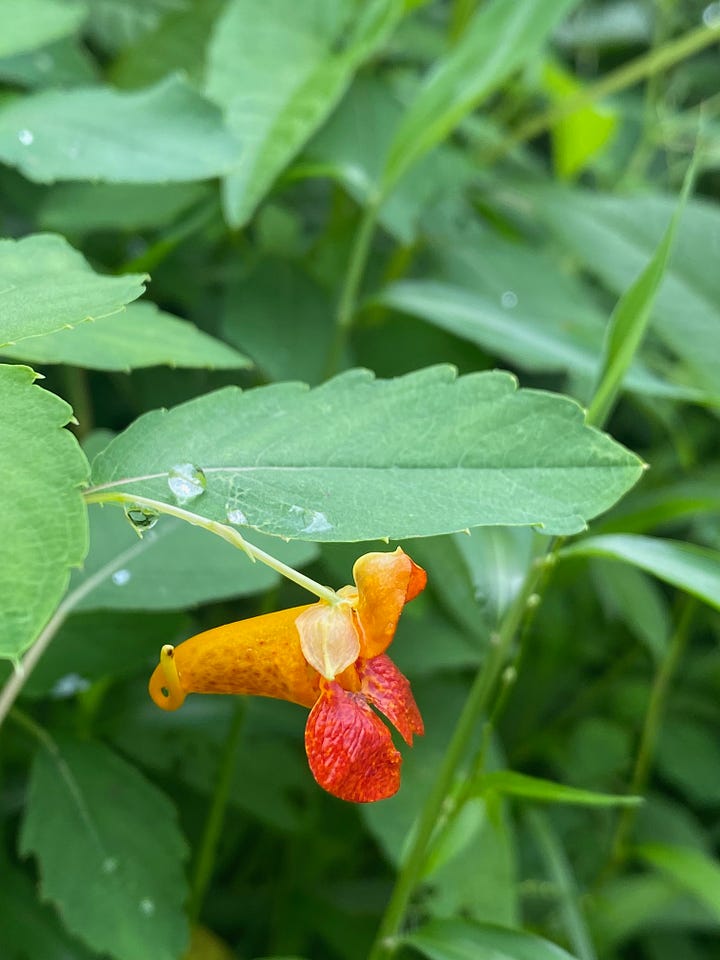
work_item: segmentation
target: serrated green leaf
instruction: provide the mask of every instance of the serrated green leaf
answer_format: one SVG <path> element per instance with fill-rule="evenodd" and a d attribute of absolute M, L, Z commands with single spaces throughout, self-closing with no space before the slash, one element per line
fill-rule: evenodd
<path fill-rule="evenodd" d="M 448 136 L 458 123 L 521 66 L 537 57 L 552 30 L 575 4 L 577 0 L 526 0 L 521 4 L 510 4 L 502 0 L 492 0 L 482 5 L 453 49 L 434 66 L 407 112 L 391 143 L 383 178 L 383 193 L 387 194 L 402 174 L 428 151 Z"/>
<path fill-rule="evenodd" d="M 18 869 L 7 868 L 3 863 L 3 894 L 0 898 L 0 925 L 3 932 L 3 944 L 4 956 L 10 960 L 30 960 L 35 957 L 44 960 L 95 960 L 94 956 L 63 930 L 61 922 L 50 906 L 40 903 L 34 885 L 28 877 Z"/>
<path fill-rule="evenodd" d="M 229 127 L 245 147 L 238 170 L 226 180 L 224 193 L 226 216 L 231 225 L 238 227 L 247 221 L 280 172 L 330 112 L 347 87 L 357 66 L 387 38 L 403 11 L 400 0 L 372 0 L 361 7 L 346 1 L 330 5 L 322 0 L 307 0 L 303 4 L 288 0 L 266 0 L 261 5 L 251 0 L 231 0 L 217 23 L 209 50 L 206 89 L 209 96 L 224 107 Z"/>
<path fill-rule="evenodd" d="M 632 564 L 685 591 L 720 610 L 720 552 L 685 542 L 635 535 L 609 534 L 585 539 L 561 551 L 560 556 L 581 556 L 604 557 Z"/>
<path fill-rule="evenodd" d="M 2 26 L 0 33 L 0 57 L 7 57 L 36 49 L 75 32 L 87 15 L 87 5 L 82 2 L 47 0 L 0 0 L 0 22 Z"/>
<path fill-rule="evenodd" d="M 0 474 L 3 478 L 3 549 L 0 558 L 0 656 L 15 659 L 32 643 L 53 612 L 65 591 L 71 567 L 81 564 L 88 547 L 87 512 L 78 488 L 86 482 L 89 471 L 88 464 L 73 435 L 63 428 L 72 415 L 71 408 L 61 399 L 33 384 L 36 375 L 28 367 L 0 365 L 0 407 L 3 423 L 0 433 Z"/>
<path fill-rule="evenodd" d="M 193 324 L 158 309 L 152 302 L 144 301 L 131 305 L 121 312 L 90 322 L 83 323 L 71 330 L 60 330 L 45 336 L 23 341 L 18 347 L 5 348 L 2 352 L 8 357 L 38 364 L 64 363 L 96 370 L 124 370 L 161 365 L 176 367 L 220 369 L 235 369 L 250 366 L 251 361 L 233 348 L 203 332 Z"/>
<path fill-rule="evenodd" d="M 34 854 L 40 863 L 42 895 L 56 904 L 67 928 L 95 950 L 121 960 L 176 960 L 187 944 L 188 930 L 183 905 L 187 891 L 182 867 L 188 852 L 172 804 L 132 766 L 101 744 L 66 739 L 38 752 L 34 760 L 20 839 L 21 854 Z"/>
<path fill-rule="evenodd" d="M 543 802 L 589 806 L 635 806 L 642 802 L 642 798 L 636 796 L 614 795 L 585 790 L 508 770 L 502 770 L 484 774 L 477 785 L 482 792 L 493 791 L 505 794 Z"/>
<path fill-rule="evenodd" d="M 692 894 L 712 911 L 716 917 L 720 919 L 720 862 L 697 850 L 657 843 L 658 844 L 645 844 L 635 849 L 638 856 L 674 881 L 682 889 Z"/>
<path fill-rule="evenodd" d="M 209 532 L 168 517 L 161 518 L 156 527 L 145 532 L 141 541 L 119 508 L 91 506 L 89 513 L 90 527 L 90 549 L 82 570 L 74 573 L 71 580 L 71 589 L 82 587 L 88 579 L 98 577 L 93 590 L 86 594 L 76 608 L 82 610 L 112 609 L 125 610 L 178 610 L 221 599 L 248 596 L 268 590 L 279 582 L 279 575 L 263 564 L 251 562 L 245 554 Z M 304 566 L 315 558 L 317 551 L 313 545 L 300 543 L 284 544 L 256 536 L 257 545 L 271 550 L 274 556 L 296 567 Z"/>
<path fill-rule="evenodd" d="M 456 378 L 453 368 L 438 366 L 389 381 L 376 381 L 368 371 L 352 370 L 311 391 L 299 384 L 278 384 L 242 393 L 233 387 L 193 400 L 170 411 L 146 414 L 116 439 L 94 462 L 94 494 L 101 499 L 129 499 L 140 496 L 175 505 L 166 474 L 175 465 L 190 462 L 205 470 L 207 489 L 192 501 L 193 512 L 226 523 L 229 511 L 241 510 L 242 524 L 273 536 L 329 542 L 428 536 L 487 524 L 542 525 L 547 533 L 570 533 L 583 529 L 587 519 L 606 509 L 639 478 L 642 468 L 637 458 L 606 436 L 585 426 L 581 408 L 565 398 L 533 390 L 517 390 L 513 377 L 496 371 Z"/>
<path fill-rule="evenodd" d="M 62 237 L 46 234 L 39 234 L 20 240 L 0 240 L 0 347 L 11 345 L 28 338 L 75 326 L 83 321 L 101 318 L 117 312 L 142 294 L 146 277 L 139 275 L 109 277 L 95 274 L 81 254 L 68 245 Z"/>
<path fill-rule="evenodd" d="M 179 77 L 171 77 L 151 88 L 132 93 L 119 92 L 107 87 L 84 88 L 67 91 L 47 91 L 13 100 L 0 107 L 0 158 L 21 170 L 27 178 L 49 184 L 56 180 L 91 180 L 115 183 L 158 183 L 202 180 L 226 174 L 236 166 L 242 147 L 225 127 L 219 110 Z"/>
<path fill-rule="evenodd" d="M 573 960 L 572 956 L 556 945 L 535 935 L 523 931 L 482 924 L 473 924 L 463 920 L 442 919 L 432 921 L 412 933 L 401 938 L 403 943 L 412 947 L 430 960 Z"/>

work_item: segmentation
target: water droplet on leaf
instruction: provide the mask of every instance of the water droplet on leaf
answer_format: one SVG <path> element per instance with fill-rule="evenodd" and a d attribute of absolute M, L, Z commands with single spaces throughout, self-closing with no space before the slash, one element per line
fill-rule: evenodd
<path fill-rule="evenodd" d="M 703 10 L 702 19 L 705 26 L 711 28 L 720 25 L 720 2 L 712 2 Z"/>
<path fill-rule="evenodd" d="M 518 305 L 518 298 L 514 291 L 509 290 L 502 293 L 501 298 L 501 304 L 504 309 L 512 309 Z"/>
<path fill-rule="evenodd" d="M 111 578 L 113 583 L 118 586 L 124 586 L 130 581 L 132 574 L 128 569 L 121 569 L 114 572 Z"/>
<path fill-rule="evenodd" d="M 202 469 L 190 463 L 183 463 L 172 467 L 168 472 L 168 485 L 173 495 L 179 504 L 183 505 L 195 499 L 205 492 L 207 481 Z"/>
<path fill-rule="evenodd" d="M 226 513 L 227 521 L 232 524 L 242 525 L 247 523 L 247 518 L 243 511 L 238 508 L 227 508 Z"/>
<path fill-rule="evenodd" d="M 292 505 L 289 512 L 293 524 L 297 529 L 297 533 L 308 534 L 320 533 L 328 531 L 332 529 L 332 525 L 329 521 L 325 513 L 296 505 Z"/>
<path fill-rule="evenodd" d="M 139 905 L 140 912 L 145 916 L 148 917 L 152 916 L 155 912 L 156 907 L 154 901 L 149 898 L 144 898 L 140 900 Z"/>
<path fill-rule="evenodd" d="M 143 533 L 153 528 L 158 521 L 159 515 L 157 511 L 148 507 L 136 504 L 129 504 L 124 509 L 125 515 L 138 534 L 142 537 Z"/>
<path fill-rule="evenodd" d="M 29 146 L 34 142 L 34 135 L 29 129 L 23 129 L 18 132 L 18 139 L 22 145 Z"/>
<path fill-rule="evenodd" d="M 102 869 L 103 873 L 108 874 L 112 874 L 117 871 L 118 865 L 118 860 L 114 857 L 108 857 L 104 859 L 102 865 Z"/>

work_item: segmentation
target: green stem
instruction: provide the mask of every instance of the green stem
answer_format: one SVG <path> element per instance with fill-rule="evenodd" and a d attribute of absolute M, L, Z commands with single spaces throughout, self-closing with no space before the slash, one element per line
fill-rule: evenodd
<path fill-rule="evenodd" d="M 638 751 L 629 790 L 630 795 L 642 795 L 646 788 L 671 683 L 689 638 L 689 629 L 698 604 L 695 598 L 686 596 L 676 629 L 671 639 L 668 651 L 655 676 L 640 738 Z M 616 865 L 624 859 L 627 841 L 637 814 L 637 808 L 628 806 L 624 808 L 620 816 L 612 845 L 612 860 Z"/>
<path fill-rule="evenodd" d="M 217 779 L 193 873 L 189 911 L 189 918 L 192 925 L 196 924 L 199 918 L 206 892 L 214 871 L 218 845 L 223 826 L 235 765 L 237 751 L 241 738 L 245 715 L 245 703 L 243 699 L 238 699 L 222 757 Z"/>
<path fill-rule="evenodd" d="M 494 162 L 504 156 L 521 143 L 531 140 L 556 125 L 560 120 L 589 105 L 666 70 L 707 47 L 720 39 L 720 25 L 708 27 L 704 26 L 691 31 L 674 41 L 652 50 L 606 75 L 598 81 L 525 122 L 490 154 L 489 162 Z"/>
<path fill-rule="evenodd" d="M 327 376 L 333 375 L 340 369 L 344 350 L 356 310 L 358 293 L 366 265 L 381 203 L 381 198 L 375 198 L 365 209 L 356 234 L 344 278 L 338 302 L 335 333 L 330 349 L 326 371 Z"/>
<path fill-rule="evenodd" d="M 136 552 L 138 548 L 136 545 L 118 556 L 98 570 L 75 589 L 66 595 L 21 662 L 17 664 L 14 672 L 0 692 L 0 725 L 1 725 L 44 652 L 67 617 L 81 601 L 85 597 L 125 562 L 128 557 Z"/>
<path fill-rule="evenodd" d="M 527 575 L 524 583 L 504 618 L 490 648 L 487 660 L 476 676 L 447 749 L 444 760 L 420 814 L 414 836 L 380 926 L 368 960 L 381 960 L 397 947 L 397 938 L 409 900 L 421 876 L 430 840 L 438 824 L 458 770 L 481 717 L 487 712 L 497 681 L 508 658 L 512 642 L 525 614 L 528 600 L 546 565 L 541 558 L 533 564 Z"/>
<path fill-rule="evenodd" d="M 595 950 L 580 906 L 577 887 L 571 868 L 564 850 L 544 816 L 536 810 L 531 809 L 526 812 L 526 818 L 544 858 L 551 878 L 558 892 L 559 905 L 571 947 L 578 960 L 597 960 Z"/>
<path fill-rule="evenodd" d="M 247 554 L 251 560 L 261 562 L 286 578 L 334 606 L 341 601 L 336 592 L 318 583 L 249 542 L 233 527 L 206 518 L 191 511 L 155 499 L 118 492 L 103 492 L 97 489 L 85 492 L 84 497 L 86 503 L 97 503 L 114 502 L 145 507 L 157 513 L 172 516 L 204 529 L 224 539 Z"/>

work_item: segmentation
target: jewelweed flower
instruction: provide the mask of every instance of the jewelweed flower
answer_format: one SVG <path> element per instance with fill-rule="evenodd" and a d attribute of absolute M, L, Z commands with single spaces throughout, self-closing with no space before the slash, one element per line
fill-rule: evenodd
<path fill-rule="evenodd" d="M 368 553 L 358 559 L 353 568 L 354 585 L 338 590 L 339 603 L 323 602 L 280 611 L 205 631 L 174 647 L 165 645 L 149 684 L 150 695 L 156 704 L 167 711 L 179 708 L 189 692 L 259 695 L 287 700 L 311 708 L 304 736 L 310 768 L 318 784 L 335 796 L 352 802 L 370 802 L 390 797 L 399 789 L 401 757 L 387 728 L 373 708 L 383 714 L 410 745 L 414 734 L 423 734 L 423 723 L 408 681 L 385 653 L 393 638 L 403 606 L 425 588 L 427 574 L 399 548 L 391 553 Z"/>

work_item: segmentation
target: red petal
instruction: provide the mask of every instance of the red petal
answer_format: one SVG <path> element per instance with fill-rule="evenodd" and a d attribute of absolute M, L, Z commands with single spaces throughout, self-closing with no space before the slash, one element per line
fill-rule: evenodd
<path fill-rule="evenodd" d="M 356 665 L 361 681 L 361 692 L 391 721 L 407 744 L 412 744 L 413 734 L 423 735 L 424 731 L 423 721 L 411 691 L 409 682 L 387 655 L 381 655 L 366 661 L 361 661 Z"/>
<path fill-rule="evenodd" d="M 392 641 L 399 617 L 406 602 L 414 598 L 425 586 L 427 577 L 425 571 L 413 562 L 400 548 L 393 552 L 376 552 L 363 555 L 354 563 L 353 576 L 358 589 L 357 611 L 362 629 L 361 644 L 362 656 L 369 660 L 383 653 Z"/>
<path fill-rule="evenodd" d="M 369 802 L 387 798 L 396 793 L 400 785 L 401 755 L 393 745 L 390 732 L 368 705 L 362 695 L 346 691 L 336 682 L 322 684 L 323 692 L 310 712 L 305 733 L 306 751 L 312 773 L 319 785 L 338 798 L 353 802 Z"/>

